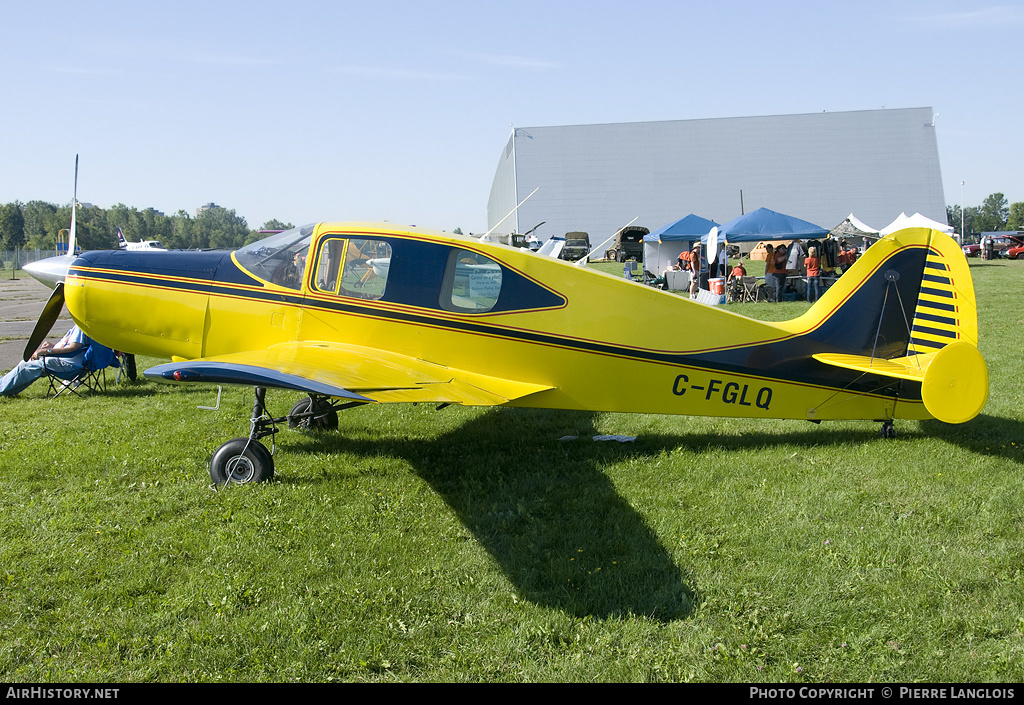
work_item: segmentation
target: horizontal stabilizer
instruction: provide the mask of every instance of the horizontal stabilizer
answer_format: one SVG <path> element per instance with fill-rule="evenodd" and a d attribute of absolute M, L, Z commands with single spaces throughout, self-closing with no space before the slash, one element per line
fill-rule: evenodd
<path fill-rule="evenodd" d="M 935 352 L 885 360 L 866 356 L 835 354 L 814 354 L 813 358 L 826 364 L 885 377 L 920 382 L 923 402 L 927 411 L 938 420 L 950 423 L 963 423 L 978 415 L 987 401 L 989 384 L 988 369 L 983 357 L 975 346 L 966 342 L 954 342 Z"/>
<path fill-rule="evenodd" d="M 814 359 L 829 365 L 846 369 L 893 378 L 918 381 L 923 380 L 928 366 L 937 353 L 923 354 L 891 359 L 872 358 L 867 356 L 844 354 L 829 354 L 821 353 L 812 355 Z"/>

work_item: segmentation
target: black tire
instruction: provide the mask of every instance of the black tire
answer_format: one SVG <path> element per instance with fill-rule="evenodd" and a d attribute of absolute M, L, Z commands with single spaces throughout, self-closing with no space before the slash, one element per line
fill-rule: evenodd
<path fill-rule="evenodd" d="M 123 361 L 125 368 L 125 373 L 130 381 L 134 382 L 137 381 L 137 369 L 135 355 L 133 354 L 125 354 L 123 357 Z"/>
<path fill-rule="evenodd" d="M 210 462 L 210 478 L 217 485 L 223 485 L 229 482 L 241 484 L 269 481 L 274 476 L 274 463 L 272 455 L 260 442 L 247 438 L 237 438 L 223 444 L 214 454 Z"/>
<path fill-rule="evenodd" d="M 334 430 L 338 428 L 338 418 L 337 411 L 333 409 L 327 401 L 321 399 L 315 400 L 309 396 L 294 404 L 288 415 L 290 428 L 297 428 L 307 430 Z M 312 411 L 316 414 L 311 417 L 293 418 Z"/>

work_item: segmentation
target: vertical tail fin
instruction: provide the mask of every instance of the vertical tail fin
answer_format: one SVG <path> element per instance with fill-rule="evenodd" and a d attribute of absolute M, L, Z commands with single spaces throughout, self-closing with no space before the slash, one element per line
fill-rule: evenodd
<path fill-rule="evenodd" d="M 941 237 L 949 243 L 942 243 L 937 236 L 942 234 L 932 230 L 932 245 L 926 258 L 919 298 L 913 314 L 912 331 L 908 354 L 936 352 L 952 342 L 963 341 L 978 346 L 977 307 L 973 284 L 968 264 L 959 247 L 946 236 Z"/>
<path fill-rule="evenodd" d="M 927 411 L 938 420 L 959 424 L 976 416 L 986 404 L 988 393 L 988 370 L 978 348 L 977 305 L 969 266 L 959 246 L 949 236 L 934 230 L 912 228 L 893 233 L 869 248 L 867 252 L 801 320 L 820 318 L 812 335 L 820 342 L 828 344 L 833 350 L 812 355 L 816 361 L 868 374 L 920 384 L 921 398 Z"/>

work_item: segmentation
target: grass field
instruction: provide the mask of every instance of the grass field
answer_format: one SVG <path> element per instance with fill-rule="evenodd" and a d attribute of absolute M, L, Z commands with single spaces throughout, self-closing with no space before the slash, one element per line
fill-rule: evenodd
<path fill-rule="evenodd" d="M 931 422 L 898 422 L 896 440 L 881 440 L 877 423 L 779 422 L 426 406 L 369 406 L 342 413 L 339 432 L 310 435 L 284 429 L 277 437 L 277 478 L 269 484 L 214 490 L 208 482 L 207 461 L 220 442 L 247 433 L 252 390 L 226 389 L 218 411 L 197 410 L 214 402 L 216 390 L 139 383 L 112 388 L 106 395 L 46 401 L 40 384 L 0 407 L 0 681 L 406 681 L 1017 682 L 1024 680 L 1024 505 L 1021 407 L 1024 316 L 1019 305 L 1024 263 L 999 261 L 972 265 L 981 311 L 982 346 L 992 378 L 990 401 L 982 415 L 961 427 Z M 747 304 L 733 309 L 760 319 L 796 316 L 807 304 Z M 270 392 L 271 411 L 282 415 L 300 395 Z M 637 436 L 632 443 L 593 442 L 595 433 Z"/>

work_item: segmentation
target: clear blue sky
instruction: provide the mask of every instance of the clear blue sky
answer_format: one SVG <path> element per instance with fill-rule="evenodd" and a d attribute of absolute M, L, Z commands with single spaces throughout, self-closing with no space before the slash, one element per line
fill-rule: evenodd
<path fill-rule="evenodd" d="M 934 109 L 946 203 L 959 204 L 978 205 L 990 193 L 1001 190 L 1011 202 L 1024 200 L 1020 37 L 1024 28 L 1024 3 L 943 0 L 867 2 L 608 2 L 593 0 L 303 2 L 51 2 L 7 2 L 1 16 L 0 203 L 39 199 L 63 204 L 72 200 L 74 154 L 81 154 L 78 199 L 104 207 L 119 203 L 173 213 L 212 201 L 235 210 L 256 228 L 271 217 L 298 224 L 320 220 L 386 220 L 448 230 L 485 231 L 489 187 L 511 127 L 686 119 L 930 106 Z"/>

